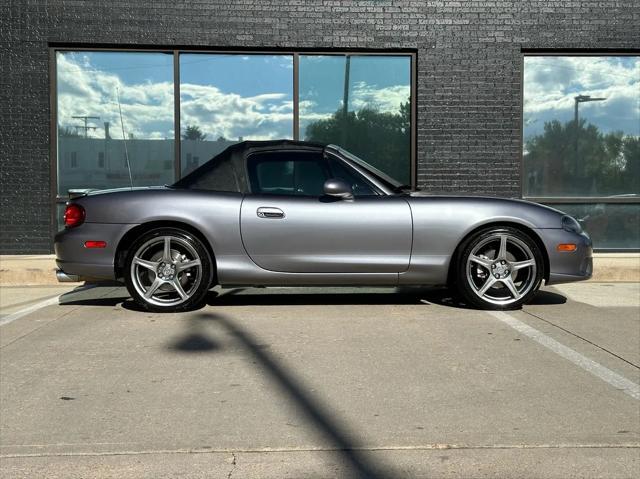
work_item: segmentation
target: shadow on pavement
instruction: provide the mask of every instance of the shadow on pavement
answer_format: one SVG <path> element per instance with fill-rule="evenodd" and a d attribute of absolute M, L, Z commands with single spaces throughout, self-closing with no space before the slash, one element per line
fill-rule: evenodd
<path fill-rule="evenodd" d="M 231 290 L 210 291 L 206 299 L 208 306 L 260 306 L 264 305 L 283 306 L 308 305 L 400 305 L 423 304 L 427 305 L 431 303 L 458 306 L 459 302 L 452 291 L 444 288 L 381 288 L 377 290 L 372 288 L 363 288 L 364 292 L 359 292 L 357 287 L 334 288 L 323 288 L 319 287 L 309 288 L 302 287 L 298 290 L 294 288 L 239 288 Z"/>
<path fill-rule="evenodd" d="M 168 349 L 172 351 L 184 353 L 203 353 L 215 351 L 222 349 L 222 345 L 204 331 L 203 323 L 198 317 L 188 316 L 189 331 L 184 336 L 169 344 Z"/>
<path fill-rule="evenodd" d="M 303 293 L 297 292 L 293 289 L 287 289 L 285 293 L 267 288 L 235 289 L 221 294 L 212 290 L 207 297 L 207 304 L 211 306 L 250 306 L 273 305 L 278 306 L 301 305 L 402 305 L 421 304 L 425 305 L 434 304 L 461 309 L 475 309 L 464 302 L 455 290 L 442 287 L 401 287 L 394 290 L 390 288 L 383 289 L 379 292 L 355 292 L 350 288 L 345 288 L 345 292 L 336 292 L 324 293 L 321 288 L 317 288 L 317 293 Z M 544 305 L 564 304 L 567 300 L 564 296 L 555 292 L 545 290 L 538 292 L 529 304 Z"/>
<path fill-rule="evenodd" d="M 201 348 L 199 352 L 206 352 L 218 349 L 217 342 L 205 335 L 201 328 L 203 324 L 210 322 L 220 325 L 234 338 L 271 380 L 327 439 L 331 441 L 336 451 L 352 472 L 350 477 L 367 478 L 397 478 L 400 474 L 391 474 L 390 470 L 359 448 L 359 442 L 353 432 L 346 429 L 329 409 L 322 404 L 315 396 L 309 393 L 301 382 L 261 344 L 258 338 L 240 326 L 238 322 L 219 314 L 199 313 L 192 317 L 187 335 L 168 345 L 168 350 L 190 353 L 195 351 L 194 347 Z"/>
<path fill-rule="evenodd" d="M 528 304 L 533 305 L 553 305 L 564 304 L 567 302 L 567 298 L 559 293 L 547 290 L 540 290 Z"/>

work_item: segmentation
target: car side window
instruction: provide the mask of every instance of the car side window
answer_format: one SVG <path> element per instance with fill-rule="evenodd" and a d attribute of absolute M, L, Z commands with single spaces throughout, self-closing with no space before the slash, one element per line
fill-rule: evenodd
<path fill-rule="evenodd" d="M 333 178 L 338 178 L 343 180 L 350 184 L 352 188 L 354 196 L 374 196 L 379 195 L 369 183 L 365 179 L 360 177 L 354 170 L 332 155 L 328 155 L 328 162 Z"/>
<path fill-rule="evenodd" d="M 329 172 L 325 162 L 320 154 L 304 152 L 272 152 L 251 155 L 247 160 L 247 168 L 252 192 L 256 194 L 266 194 L 300 196 L 322 196 L 325 181 L 329 178 Z"/>

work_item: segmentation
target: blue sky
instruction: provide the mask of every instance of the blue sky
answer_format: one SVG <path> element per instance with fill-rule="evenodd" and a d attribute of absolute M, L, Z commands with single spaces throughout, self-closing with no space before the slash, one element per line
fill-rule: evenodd
<path fill-rule="evenodd" d="M 209 84 L 214 85 L 222 91 L 228 93 L 237 93 L 244 97 L 257 95 L 267 92 L 286 93 L 290 99 L 293 93 L 293 57 L 289 55 L 258 55 L 180 54 L 180 68 L 181 82 L 200 85 Z"/>

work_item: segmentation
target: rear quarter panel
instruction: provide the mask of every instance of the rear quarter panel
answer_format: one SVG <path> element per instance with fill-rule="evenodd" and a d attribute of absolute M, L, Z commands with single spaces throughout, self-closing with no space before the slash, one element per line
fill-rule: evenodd
<path fill-rule="evenodd" d="M 73 200 L 84 207 L 86 213 L 85 224 L 59 233 L 56 238 L 56 251 L 59 261 L 69 264 L 83 262 L 102 266 L 101 272 L 107 264 L 113 271 L 116 248 L 123 236 L 129 231 L 139 225 L 159 221 L 184 223 L 201 232 L 215 253 L 218 263 L 226 257 L 238 255 L 245 256 L 240 237 L 239 217 L 242 193 L 226 193 L 190 190 L 154 189 L 123 191 L 109 193 L 95 194 Z M 107 241 L 108 247 L 103 250 L 87 250 L 82 247 L 85 240 L 103 239 Z M 91 268 L 81 274 L 91 273 Z M 64 270 L 75 274 L 74 270 Z"/>

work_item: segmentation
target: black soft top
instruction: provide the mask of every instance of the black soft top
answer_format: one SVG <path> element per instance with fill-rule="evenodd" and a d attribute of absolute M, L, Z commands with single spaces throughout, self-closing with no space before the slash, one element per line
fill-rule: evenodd
<path fill-rule="evenodd" d="M 230 146 L 173 184 L 172 188 L 189 189 L 201 189 L 223 191 L 232 191 L 244 193 L 248 192 L 248 188 L 245 170 L 245 159 L 252 153 L 268 151 L 290 151 L 294 150 L 322 153 L 327 145 L 312 142 L 288 140 L 271 140 L 267 141 L 243 141 Z"/>

